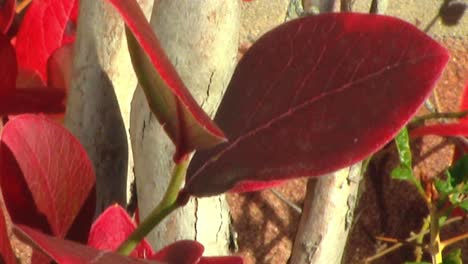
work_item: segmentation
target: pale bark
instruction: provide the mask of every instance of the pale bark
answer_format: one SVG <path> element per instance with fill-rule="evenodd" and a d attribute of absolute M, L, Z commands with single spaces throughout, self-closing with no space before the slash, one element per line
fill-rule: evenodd
<path fill-rule="evenodd" d="M 349 232 L 353 222 L 353 216 L 356 203 L 358 199 L 358 190 L 359 184 L 362 178 L 361 169 L 361 162 L 354 165 L 316 179 L 310 179 L 307 188 L 307 192 L 304 203 L 303 212 L 297 234 L 294 243 L 290 264 L 321 263 L 341 263 L 341 261 Z"/>
<path fill-rule="evenodd" d="M 203 108 L 211 115 L 215 112 L 233 71 L 236 61 L 238 42 L 240 8 L 238 0 L 157 0 L 154 5 L 151 22 L 166 52 L 186 85 Z M 131 137 L 134 154 L 140 215 L 142 219 L 150 213 L 161 199 L 166 188 L 173 165 L 172 156 L 174 152 L 174 146 L 150 111 L 141 88 L 137 88 L 132 104 L 131 123 Z M 153 246 L 158 249 L 178 239 L 195 239 L 204 244 L 207 254 L 226 254 L 228 250 L 229 226 L 228 208 L 224 195 L 211 198 L 193 199 L 183 208 L 178 210 L 162 222 L 148 237 Z"/>
<path fill-rule="evenodd" d="M 302 0 L 303 7 L 305 12 L 321 13 L 337 11 L 339 10 L 339 2 L 335 0 Z"/>
<path fill-rule="evenodd" d="M 130 101 L 136 85 L 136 78 L 133 72 L 126 43 L 123 21 L 111 5 L 102 0 L 81 0 L 80 5 L 77 38 L 75 44 L 75 57 L 69 97 L 65 119 L 65 124 L 83 145 L 94 165 L 96 171 L 97 191 L 97 214 L 109 205 L 116 202 L 125 205 L 127 201 L 128 183 L 132 181 L 133 175 L 132 171 L 133 163 L 127 133 L 129 126 Z M 148 16 L 152 6 L 152 0 L 138 0 L 143 10 Z"/>

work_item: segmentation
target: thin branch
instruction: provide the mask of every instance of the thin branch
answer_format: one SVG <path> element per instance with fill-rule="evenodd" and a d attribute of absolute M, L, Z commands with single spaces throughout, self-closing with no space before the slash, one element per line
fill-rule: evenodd
<path fill-rule="evenodd" d="M 464 110 L 466 111 L 456 112 L 434 112 L 414 118 L 410 123 L 411 124 L 418 124 L 424 121 L 431 119 L 457 119 L 466 117 L 468 114 L 468 110 Z"/>
<path fill-rule="evenodd" d="M 446 247 L 456 243 L 465 239 L 468 239 L 468 232 L 461 235 L 456 236 L 441 242 L 440 245 L 442 249 Z"/>
<path fill-rule="evenodd" d="M 398 249 L 404 245 L 403 243 L 397 243 L 392 246 L 381 251 L 372 256 L 365 259 L 364 263 L 368 264 L 392 252 Z M 451 224 L 455 223 L 464 219 L 463 217 L 453 217 L 455 218 L 448 219 L 445 223 L 441 225 L 441 227 L 445 227 Z M 414 235 L 407 239 L 406 238 L 406 242 L 411 242 L 417 240 L 419 236 L 423 235 L 427 235 L 429 232 L 429 230 L 426 230 L 420 234 L 418 234 Z"/>
<path fill-rule="evenodd" d="M 270 189 L 270 192 L 274 195 L 280 200 L 286 204 L 299 214 L 302 214 L 302 209 L 298 206 L 292 202 L 290 201 L 283 195 L 277 191 L 273 189 Z"/>

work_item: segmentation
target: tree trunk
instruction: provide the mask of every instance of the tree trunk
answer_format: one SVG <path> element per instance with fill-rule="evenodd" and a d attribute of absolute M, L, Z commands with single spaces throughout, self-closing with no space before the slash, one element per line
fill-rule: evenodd
<path fill-rule="evenodd" d="M 238 0 L 156 0 L 154 4 L 151 23 L 159 38 L 163 47 L 185 83 L 197 101 L 210 116 L 215 112 L 236 64 L 238 41 L 240 5 Z M 132 102 L 131 125 L 131 137 L 135 161 L 135 171 L 137 183 L 139 212 L 142 220 L 150 213 L 161 199 L 168 183 L 173 166 L 172 156 L 175 148 L 156 119 L 151 113 L 141 88 L 137 88 Z M 211 198 L 193 199 L 183 208 L 178 210 L 166 219 L 149 235 L 149 239 L 156 250 L 171 242 L 181 239 L 195 239 L 204 244 L 207 254 L 226 254 L 228 249 L 229 227 L 228 207 L 224 195 Z"/>
<path fill-rule="evenodd" d="M 307 187 L 307 192 L 304 203 L 303 212 L 291 255 L 290 264 L 323 263 L 341 263 L 342 257 L 350 228 L 353 222 L 353 216 L 356 203 L 358 199 L 358 190 L 359 184 L 362 178 L 361 173 L 361 164 L 360 162 L 350 167 L 342 169 L 316 179 L 309 179 Z"/>
<path fill-rule="evenodd" d="M 125 206 L 127 201 L 128 183 L 133 181 L 133 175 L 132 171 L 133 163 L 127 131 L 129 127 L 130 100 L 137 82 L 131 64 L 126 43 L 123 20 L 106 1 L 86 0 L 81 0 L 80 5 L 77 37 L 74 48 L 75 52 L 74 64 L 69 97 L 65 119 L 65 124 L 83 145 L 91 159 L 96 171 L 97 205 L 95 212 L 99 213 L 112 203 L 119 203 Z M 149 16 L 153 0 L 138 0 L 144 11 Z"/>

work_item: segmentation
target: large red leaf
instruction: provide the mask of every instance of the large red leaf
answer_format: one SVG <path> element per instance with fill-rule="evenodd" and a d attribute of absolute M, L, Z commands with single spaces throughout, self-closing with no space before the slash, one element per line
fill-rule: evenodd
<path fill-rule="evenodd" d="M 186 187 L 188 193 L 197 196 L 214 195 L 242 185 L 242 181 L 269 181 L 304 176 L 317 176 L 353 164 L 377 150 L 392 138 L 417 110 L 428 95 L 450 57 L 446 50 L 414 26 L 396 18 L 376 15 L 335 13 L 301 18 L 282 25 L 267 33 L 252 46 L 239 63 L 215 118 L 216 123 L 224 130 L 230 141 L 210 150 L 197 152 L 188 170 L 189 181 Z"/>
<path fill-rule="evenodd" d="M 13 228 L 14 233 L 24 242 L 41 250 L 57 263 L 70 264 L 97 263 L 102 264 L 127 263 L 131 264 L 148 263 L 162 263 L 155 261 L 148 261 L 122 256 L 116 253 L 106 251 L 102 251 L 80 244 L 55 237 L 47 236 L 28 227 L 24 226 L 17 226 Z"/>
<path fill-rule="evenodd" d="M 6 33 L 8 30 L 13 20 L 15 14 L 15 10 L 16 0 L 3 0 L 1 1 L 0 2 L 0 33 Z"/>
<path fill-rule="evenodd" d="M 2 209 L 0 207 L 0 263 L 7 264 L 13 264 L 17 263 L 16 260 L 15 256 L 12 250 L 10 243 L 5 220 Z"/>
<path fill-rule="evenodd" d="M 16 78 L 18 73 L 17 66 L 15 51 L 8 38 L 0 32 L 0 56 L 1 60 L 0 67 L 0 97 L 10 93 L 14 91 L 16 83 Z"/>
<path fill-rule="evenodd" d="M 8 191 L 10 187 L 9 182 L 23 182 L 19 191 L 26 194 L 30 192 L 31 196 L 38 211 L 46 217 L 52 233 L 57 236 L 64 237 L 78 214 L 94 185 L 95 177 L 91 162 L 80 144 L 66 129 L 43 116 L 27 114 L 16 117 L 7 123 L 3 130 L 1 141 L 12 153 L 21 171 L 16 171 L 20 173 L 11 173 L 2 175 L 2 189 L 7 191 L 5 195 L 5 201 L 17 205 L 7 194 L 16 194 Z M 20 211 L 24 208 L 16 208 L 10 212 L 15 223 L 21 223 L 15 218 L 16 211 Z M 6 162 L 2 154 L 2 166 L 11 164 L 11 160 Z M 27 186 L 28 190 L 24 191 L 24 182 Z M 30 205 L 31 201 L 24 203 Z M 18 180 L 24 176 L 24 180 Z"/>
<path fill-rule="evenodd" d="M 32 70 L 37 70 L 45 81 L 47 76 L 46 69 L 46 64 L 50 54 L 58 48 L 66 44 L 74 41 L 76 22 L 78 11 L 78 0 L 42 0 L 40 1 L 32 1 L 27 11 L 16 39 L 16 47 L 18 60 L 20 67 Z"/>
<path fill-rule="evenodd" d="M 88 245 L 97 249 L 115 251 L 130 235 L 136 228 L 135 225 L 125 210 L 118 205 L 114 205 L 106 209 L 96 220 L 92 226 L 88 240 Z M 140 241 L 140 243 L 130 255 L 131 257 L 145 258 L 154 254 L 154 252 L 149 244 L 146 240 Z"/>
<path fill-rule="evenodd" d="M 241 257 L 235 256 L 227 256 L 223 257 L 202 257 L 198 263 L 196 264 L 243 264 L 243 260 Z"/>
<path fill-rule="evenodd" d="M 108 0 L 122 16 L 131 32 L 126 31 L 132 62 L 140 83 L 144 90 L 151 109 L 161 123 L 171 139 L 175 144 L 177 148 L 175 159 L 179 158 L 195 149 L 208 148 L 225 141 L 224 133 L 210 120 L 193 98 L 182 81 L 162 49 L 158 39 L 151 28 L 139 6 L 135 0 Z"/>

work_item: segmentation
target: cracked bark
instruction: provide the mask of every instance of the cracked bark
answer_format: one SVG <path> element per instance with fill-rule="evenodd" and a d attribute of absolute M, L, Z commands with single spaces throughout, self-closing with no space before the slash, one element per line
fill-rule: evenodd
<path fill-rule="evenodd" d="M 197 102 L 201 104 L 206 112 L 213 116 L 232 74 L 236 61 L 238 42 L 240 4 L 238 0 L 205 0 L 201 1 L 185 0 L 156 0 L 154 4 L 151 23 L 157 34 L 163 47 Z M 172 156 L 174 152 L 174 146 L 164 132 L 161 126 L 151 114 L 141 88 L 137 88 L 132 101 L 131 124 L 130 131 L 135 161 L 135 171 L 137 183 L 139 208 L 142 219 L 147 216 L 161 199 L 169 180 L 169 176 L 173 166 Z M 183 239 L 196 239 L 205 246 L 207 255 L 224 254 L 228 253 L 229 235 L 229 220 L 228 207 L 224 196 L 209 198 L 193 199 L 183 208 L 178 210 L 162 222 L 148 237 L 155 249 L 160 248 L 176 240 Z"/>
<path fill-rule="evenodd" d="M 289 264 L 322 263 L 341 263 L 341 261 L 348 235 L 353 222 L 353 216 L 356 203 L 358 199 L 358 188 L 362 178 L 361 171 L 361 162 L 357 164 L 323 176 L 317 179 L 309 179 L 307 187 L 307 191 L 304 203 L 303 211 L 294 244 Z"/>
<path fill-rule="evenodd" d="M 65 119 L 65 125 L 80 141 L 88 153 L 96 171 L 97 203 L 96 210 L 98 214 L 109 205 L 117 202 L 125 207 L 130 189 L 130 184 L 133 180 L 133 162 L 127 133 L 130 121 L 130 102 L 136 82 L 127 48 L 123 23 L 120 17 L 106 1 L 81 0 L 79 14 L 77 37 L 75 44 L 75 55 L 69 99 Z M 151 10 L 153 0 L 137 0 L 147 16 Z"/>

